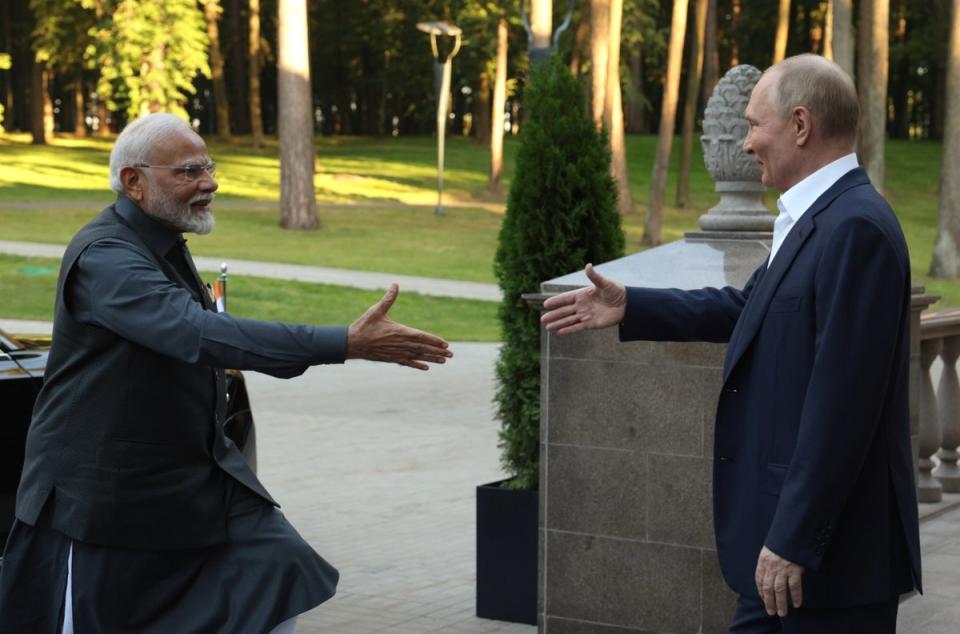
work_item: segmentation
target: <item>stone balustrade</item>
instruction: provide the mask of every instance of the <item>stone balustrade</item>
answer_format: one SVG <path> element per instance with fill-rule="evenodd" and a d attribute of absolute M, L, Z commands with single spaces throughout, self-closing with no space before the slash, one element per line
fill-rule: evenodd
<path fill-rule="evenodd" d="M 919 424 L 918 499 L 920 503 L 936 503 L 941 501 L 944 493 L 960 493 L 960 469 L 958 449 L 960 445 L 960 379 L 958 375 L 958 359 L 960 355 L 960 309 L 951 309 L 925 314 L 920 319 L 920 383 L 918 396 Z M 934 385 L 934 364 L 939 359 L 942 365 L 936 387 Z"/>

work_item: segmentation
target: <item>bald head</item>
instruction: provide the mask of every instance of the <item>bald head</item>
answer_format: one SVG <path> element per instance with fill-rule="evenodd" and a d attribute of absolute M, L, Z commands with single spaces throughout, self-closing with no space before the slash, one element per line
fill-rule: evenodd
<path fill-rule="evenodd" d="M 856 140 L 859 112 L 859 105 L 855 87 L 850 77 L 836 64 L 818 55 L 804 54 L 788 58 L 766 70 L 764 74 L 773 84 L 769 94 L 774 109 L 781 118 L 787 118 L 793 109 L 799 106 L 805 107 L 809 111 L 821 133 L 821 140 L 828 143 L 842 145 L 852 150 Z"/>

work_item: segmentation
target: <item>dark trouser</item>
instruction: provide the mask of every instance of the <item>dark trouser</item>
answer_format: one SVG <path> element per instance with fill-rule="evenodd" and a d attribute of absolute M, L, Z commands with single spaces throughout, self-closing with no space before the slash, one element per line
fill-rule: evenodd
<path fill-rule="evenodd" d="M 734 618 L 729 630 L 731 634 L 895 634 L 899 596 L 885 602 L 860 606 L 824 609 L 791 608 L 787 616 L 783 618 L 768 615 L 760 598 L 740 597 L 737 601 L 737 606 Z"/>

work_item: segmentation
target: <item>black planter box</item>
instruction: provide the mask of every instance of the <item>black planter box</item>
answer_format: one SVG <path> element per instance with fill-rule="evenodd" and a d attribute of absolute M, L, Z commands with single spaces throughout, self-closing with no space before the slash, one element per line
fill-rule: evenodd
<path fill-rule="evenodd" d="M 476 612 L 478 617 L 512 622 L 537 624 L 538 508 L 538 491 L 515 491 L 503 488 L 497 483 L 477 486 L 477 579 Z"/>

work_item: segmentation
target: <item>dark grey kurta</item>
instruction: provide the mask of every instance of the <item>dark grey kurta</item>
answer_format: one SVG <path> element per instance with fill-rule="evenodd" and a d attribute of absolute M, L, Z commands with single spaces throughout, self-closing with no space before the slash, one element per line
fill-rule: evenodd
<path fill-rule="evenodd" d="M 324 601 L 334 594 L 338 574 L 303 541 L 271 502 L 229 478 L 222 497 L 228 510 L 225 541 L 207 547 L 175 550 L 124 549 L 73 541 L 74 613 L 76 632 L 261 632 Z M 172 282 L 149 258 L 125 241 L 106 238 L 92 243 L 80 256 L 69 284 L 64 286 L 64 297 L 76 322 L 102 328 L 136 344 L 188 364 L 251 369 L 282 377 L 296 376 L 313 364 L 343 362 L 346 348 L 346 329 L 302 326 L 240 319 L 204 309 L 196 293 Z M 41 518 L 34 527 L 18 521 L 11 532 L 0 577 L 0 632 L 54 632 L 59 627 L 70 539 L 48 528 Z M 167 254 L 167 260 L 193 288 L 201 285 L 190 260 L 177 260 L 182 237 L 151 219 L 129 200 L 121 196 L 115 210 L 154 253 Z"/>

